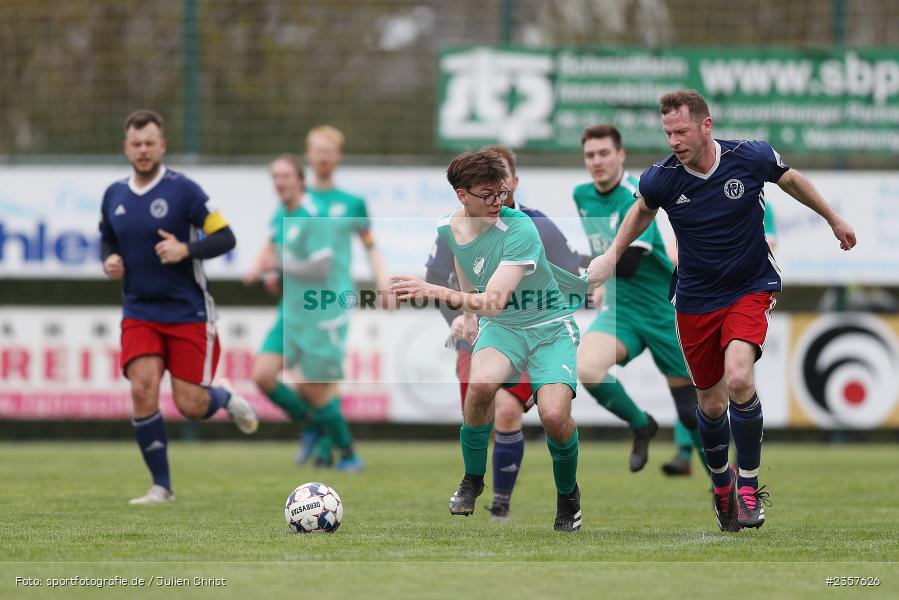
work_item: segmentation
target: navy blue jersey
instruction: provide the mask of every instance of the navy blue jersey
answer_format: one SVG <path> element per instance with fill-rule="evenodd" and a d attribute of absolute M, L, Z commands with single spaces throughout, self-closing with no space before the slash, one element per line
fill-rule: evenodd
<path fill-rule="evenodd" d="M 517 205 L 517 209 L 529 216 L 534 222 L 541 240 L 544 246 L 546 257 L 549 262 L 576 275 L 578 274 L 580 255 L 573 249 L 564 235 L 552 221 L 541 211 Z M 458 289 L 458 282 L 456 278 L 454 256 L 444 241 L 438 236 L 426 263 L 427 270 L 435 277 L 453 289 Z M 457 348 L 470 350 L 472 346 L 462 341 L 457 341 Z M 455 311 L 453 318 L 462 312 Z M 447 313 L 444 315 L 451 321 Z"/>
<path fill-rule="evenodd" d="M 678 242 L 679 261 L 676 273 L 675 304 L 678 311 L 691 314 L 702 314 L 730 306 L 743 295 L 765 291 L 780 291 L 782 287 L 780 271 L 765 240 L 764 222 L 765 204 L 763 187 L 766 182 L 777 182 L 789 168 L 767 142 L 715 140 L 716 162 L 708 173 L 698 173 L 686 167 L 673 155 L 645 170 L 640 178 L 638 194 L 650 209 L 662 208 L 666 211 Z"/>
<path fill-rule="evenodd" d="M 200 231 L 208 235 L 226 226 L 226 222 L 211 204 L 208 197 L 199 185 L 182 174 L 162 167 L 160 175 L 144 189 L 137 189 L 131 179 L 120 180 L 109 186 L 104 195 L 101 208 L 100 230 L 103 241 L 111 244 L 122 258 L 125 270 L 123 285 L 123 317 L 167 323 L 215 321 L 215 305 L 209 292 L 201 261 L 188 258 L 176 264 L 163 265 L 155 252 L 155 245 L 162 239 L 156 231 L 161 229 L 175 235 L 179 241 L 188 243 L 197 239 Z"/>

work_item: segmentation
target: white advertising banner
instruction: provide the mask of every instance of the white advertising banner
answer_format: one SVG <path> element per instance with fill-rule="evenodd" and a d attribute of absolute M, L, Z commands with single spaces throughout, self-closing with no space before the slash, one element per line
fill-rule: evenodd
<path fill-rule="evenodd" d="M 0 277 L 100 278 L 101 274 L 98 256 L 99 235 L 97 229 L 100 201 L 107 185 L 128 175 L 128 167 L 0 167 Z M 773 205 L 778 224 L 778 261 L 783 269 L 785 284 L 899 284 L 899 174 L 884 172 L 815 172 L 808 174 L 823 194 L 855 226 L 860 244 L 850 253 L 841 252 L 825 221 L 769 183 L 766 188 L 767 200 Z M 434 238 L 437 220 L 458 205 L 441 168 L 347 167 L 340 170 L 339 185 L 366 198 L 376 238 L 389 272 L 420 274 Z M 268 224 L 277 202 L 265 165 L 253 166 L 195 166 L 182 169 L 205 189 L 231 224 L 238 238 L 238 247 L 229 255 L 207 262 L 206 269 L 212 279 L 239 279 L 268 234 Z M 521 169 L 518 199 L 523 204 L 541 210 L 554 219 L 573 244 L 583 253 L 589 251 L 570 195 L 573 187 L 587 179 L 583 169 Z M 355 260 L 354 275 L 359 279 L 371 278 L 366 260 Z M 636 175 L 643 166 L 631 166 Z"/>
<path fill-rule="evenodd" d="M 119 309 L 50 307 L 39 309 L 8 307 L 0 309 L 0 419 L 127 419 L 130 415 L 129 385 L 119 367 Z M 357 310 L 352 319 L 347 347 L 342 405 L 350 420 L 420 423 L 459 423 L 461 416 L 458 384 L 455 374 L 455 351 L 443 346 L 449 330 L 438 311 L 404 309 L 397 312 Z M 257 392 L 251 378 L 252 359 L 274 319 L 275 309 L 223 307 L 218 327 L 223 347 L 216 376 L 231 379 L 237 389 L 248 397 L 264 420 L 284 420 L 282 413 Z M 790 318 L 783 315 L 772 320 L 765 357 L 758 367 L 759 394 L 764 398 L 766 425 L 781 428 L 789 423 L 787 350 L 789 345 Z M 617 372 L 622 382 L 637 403 L 664 425 L 671 425 L 676 415 L 670 393 L 647 352 Z M 581 424 L 624 425 L 598 405 L 581 386 L 574 402 L 574 418 Z M 162 407 L 167 418 L 180 418 L 171 400 L 168 379 L 163 382 Z M 590 323 L 593 312 L 581 312 L 576 317 L 583 331 Z M 527 423 L 537 423 L 536 409 L 526 415 Z"/>

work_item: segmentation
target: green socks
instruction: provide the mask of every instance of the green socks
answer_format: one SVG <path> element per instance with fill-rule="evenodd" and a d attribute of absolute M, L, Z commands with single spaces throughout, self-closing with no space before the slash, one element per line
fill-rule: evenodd
<path fill-rule="evenodd" d="M 553 462 L 553 473 L 556 487 L 559 494 L 570 494 L 575 488 L 577 483 L 576 479 L 578 455 L 578 432 L 576 428 L 570 439 L 559 445 L 548 436 L 546 438 L 547 445 Z"/>
<path fill-rule="evenodd" d="M 486 471 L 489 445 L 493 423 L 491 422 L 481 427 L 472 427 L 463 423 L 460 429 L 460 437 L 465 473 L 470 475 L 483 476 Z"/>
<path fill-rule="evenodd" d="M 347 422 L 341 412 L 339 398 L 335 397 L 324 405 L 320 407 L 313 409 L 312 424 L 319 426 L 323 431 L 325 435 L 329 436 L 333 441 L 335 446 L 340 450 L 346 450 L 352 448 L 352 436 Z"/>
<path fill-rule="evenodd" d="M 674 440 L 680 454 L 689 460 L 692 454 L 688 449 L 692 447 L 697 451 L 700 461 L 704 468 L 708 471 L 708 467 L 705 461 L 704 449 L 701 437 L 698 428 L 692 431 L 686 428 L 686 426 L 677 418 L 674 428 Z"/>
<path fill-rule="evenodd" d="M 309 410 L 309 404 L 292 388 L 279 381 L 273 390 L 265 392 L 268 398 L 288 415 L 292 421 L 297 422 L 304 419 Z"/>
<path fill-rule="evenodd" d="M 635 404 L 618 380 L 608 373 L 600 384 L 586 387 L 587 391 L 594 397 L 599 404 L 634 428 L 645 427 L 648 423 L 648 415 Z"/>

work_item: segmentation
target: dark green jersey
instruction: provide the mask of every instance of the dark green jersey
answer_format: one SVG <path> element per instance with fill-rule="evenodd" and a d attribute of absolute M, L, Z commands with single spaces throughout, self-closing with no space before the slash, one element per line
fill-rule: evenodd
<path fill-rule="evenodd" d="M 657 226 L 654 221 L 631 246 L 644 249 L 646 253 L 635 273 L 630 278 L 614 277 L 607 282 L 604 305 L 623 310 L 642 310 L 645 306 L 662 300 L 666 302 L 674 267 L 666 254 L 664 243 Z M 594 257 L 604 253 L 610 246 L 625 216 L 636 200 L 634 196 L 638 183 L 637 179 L 625 172 L 619 184 L 607 194 L 600 194 L 592 181 L 575 187 L 573 195 L 583 227 L 589 241 Z"/>

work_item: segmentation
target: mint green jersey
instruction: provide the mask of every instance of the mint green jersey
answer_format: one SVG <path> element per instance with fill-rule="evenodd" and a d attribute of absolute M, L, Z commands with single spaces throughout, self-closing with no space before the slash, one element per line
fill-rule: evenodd
<path fill-rule="evenodd" d="M 777 228 L 775 214 L 770 202 L 766 202 L 764 212 L 763 225 L 766 239 L 772 241 L 776 241 L 777 237 Z"/>
<path fill-rule="evenodd" d="M 288 253 L 297 261 L 303 261 L 324 255 L 331 257 L 331 266 L 325 278 L 306 278 L 284 275 L 283 314 L 288 336 L 312 328 L 338 327 L 348 319 L 347 310 L 356 305 L 355 290 L 350 271 L 351 238 L 355 231 L 347 224 L 350 220 L 328 216 L 332 207 L 313 195 L 307 195 L 300 208 L 282 221 L 283 235 L 283 251 L 285 258 Z"/>
<path fill-rule="evenodd" d="M 674 267 L 667 255 L 662 237 L 654 221 L 631 246 L 643 248 L 647 252 L 633 276 L 629 278 L 614 277 L 607 282 L 604 306 L 621 309 L 641 308 L 661 300 L 668 302 L 667 296 Z M 620 183 L 607 194 L 600 194 L 592 181 L 575 187 L 573 195 L 585 233 L 589 241 L 592 254 L 596 257 L 608 250 L 625 216 L 636 200 L 634 196 L 639 181 L 625 172 Z"/>
<path fill-rule="evenodd" d="M 531 218 L 522 212 L 503 206 L 495 224 L 467 244 L 459 245 L 454 238 L 450 225 L 451 213 L 438 224 L 438 234 L 449 247 L 461 269 L 478 292 L 484 292 L 490 279 L 499 267 L 505 265 L 522 265 L 527 269 L 504 310 L 495 317 L 481 317 L 481 327 L 490 321 L 516 327 L 526 327 L 562 318 L 572 313 L 568 295 L 560 287 L 554 275 L 555 271 L 547 259 L 538 231 Z M 568 273 L 572 280 L 578 279 Z"/>
<path fill-rule="evenodd" d="M 331 241 L 329 247 L 333 250 L 331 274 L 335 288 L 352 292 L 355 289 L 351 273 L 352 253 L 352 239 L 360 233 L 369 229 L 371 225 L 365 202 L 362 198 L 336 188 L 321 190 L 309 188 L 307 192 L 308 196 L 315 200 L 322 209 L 321 217 L 327 217 Z"/>

